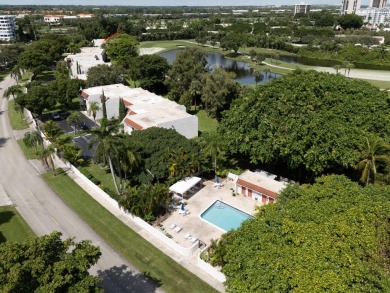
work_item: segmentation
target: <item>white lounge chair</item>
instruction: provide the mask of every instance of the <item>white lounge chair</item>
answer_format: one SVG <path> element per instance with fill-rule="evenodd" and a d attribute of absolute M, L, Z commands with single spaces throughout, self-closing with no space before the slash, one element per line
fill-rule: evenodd
<path fill-rule="evenodd" d="M 183 229 L 179 226 L 176 226 L 176 228 L 174 228 L 174 231 L 178 233 Z"/>
<path fill-rule="evenodd" d="M 198 239 L 198 238 L 194 236 L 190 239 L 191 243 L 195 243 Z"/>
<path fill-rule="evenodd" d="M 191 236 L 191 234 L 190 233 L 186 233 L 184 237 L 186 240 L 190 238 Z"/>
<path fill-rule="evenodd" d="M 169 226 L 169 230 L 170 228 L 171 230 L 175 228 L 176 226 L 176 224 L 172 224 Z"/>

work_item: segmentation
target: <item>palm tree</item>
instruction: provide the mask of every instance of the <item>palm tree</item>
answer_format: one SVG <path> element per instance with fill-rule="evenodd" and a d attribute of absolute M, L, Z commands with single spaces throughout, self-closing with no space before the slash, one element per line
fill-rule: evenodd
<path fill-rule="evenodd" d="M 10 75 L 12 79 L 13 77 L 18 85 L 19 78 L 20 79 L 22 76 L 20 70 L 21 69 L 17 66 L 15 66 L 12 70 Z"/>
<path fill-rule="evenodd" d="M 76 126 L 81 123 L 82 123 L 83 120 L 80 113 L 76 111 L 75 111 L 71 113 L 66 120 L 67 124 L 69 125 L 73 124 L 74 128 L 74 134 L 76 134 Z"/>
<path fill-rule="evenodd" d="M 51 167 L 54 173 L 54 176 L 58 175 L 57 174 L 56 167 L 55 169 L 54 156 L 56 151 L 53 145 L 48 145 L 47 148 L 41 150 L 41 157 L 42 159 L 46 164 L 49 168 Z M 49 162 L 48 160 L 49 158 Z M 49 163 L 50 161 L 50 165 Z"/>
<path fill-rule="evenodd" d="M 197 101 L 198 97 L 202 94 L 203 85 L 201 84 L 199 80 L 193 80 L 191 83 L 189 90 L 189 92 L 192 98 L 194 99 L 195 111 L 197 110 Z"/>
<path fill-rule="evenodd" d="M 128 173 L 130 173 L 134 172 L 136 168 L 138 168 L 141 164 L 141 156 L 135 151 L 133 145 L 132 147 L 131 142 L 128 138 L 119 145 L 118 150 L 118 154 L 117 158 L 118 162 L 119 170 L 124 172 L 124 176 L 123 177 L 120 171 L 120 190 L 123 191 L 126 187 L 125 183 L 124 185 L 123 183 L 123 179 L 127 180 Z"/>
<path fill-rule="evenodd" d="M 336 65 L 333 67 L 336 71 L 336 74 L 338 74 L 340 69 L 343 67 L 340 65 Z"/>
<path fill-rule="evenodd" d="M 224 143 L 222 138 L 218 134 L 214 132 L 209 132 L 211 133 L 207 133 L 203 134 L 200 138 L 201 139 L 201 143 L 203 146 L 202 151 L 206 156 L 211 158 L 214 169 L 215 175 L 217 174 L 217 166 L 218 168 L 217 161 L 219 159 L 225 159 L 225 152 L 226 146 Z"/>
<path fill-rule="evenodd" d="M 43 141 L 41 134 L 39 131 L 31 131 L 33 132 L 29 132 L 25 133 L 25 135 L 23 139 L 23 141 L 27 147 L 35 147 L 35 154 L 38 155 L 38 145 L 42 145 Z"/>
<path fill-rule="evenodd" d="M 97 147 L 94 156 L 94 160 L 106 164 L 108 163 L 112 176 L 112 177 L 117 193 L 120 194 L 114 171 L 113 159 L 115 158 L 118 152 L 118 146 L 121 138 L 117 135 L 120 127 L 117 123 L 110 123 L 105 119 L 103 119 L 99 128 L 94 128 L 87 131 L 91 134 L 93 134 L 93 138 L 89 142 L 89 147 L 91 147 L 97 143 Z"/>
<path fill-rule="evenodd" d="M 89 104 L 88 116 L 89 115 L 91 115 L 91 112 L 95 123 L 96 125 L 96 115 L 99 110 L 101 110 L 101 108 L 98 102 L 96 101 L 94 101 Z"/>
<path fill-rule="evenodd" d="M 21 93 L 23 92 L 21 86 L 17 85 L 13 85 L 9 87 L 8 87 L 6 91 L 4 93 L 4 97 L 8 99 L 11 96 L 11 94 L 14 100 L 16 95 Z"/>
<path fill-rule="evenodd" d="M 44 124 L 43 129 L 46 136 L 51 142 L 56 143 L 58 140 L 60 136 L 64 134 L 64 130 L 60 129 L 57 123 L 53 121 L 49 120 Z"/>
<path fill-rule="evenodd" d="M 366 138 L 366 147 L 367 147 L 364 151 L 362 155 L 362 160 L 355 166 L 359 170 L 363 170 L 360 180 L 363 184 L 368 185 L 370 182 L 374 182 L 377 172 L 377 164 L 380 163 L 387 165 L 390 165 L 390 145 L 385 142 L 379 138 L 375 137 Z"/>

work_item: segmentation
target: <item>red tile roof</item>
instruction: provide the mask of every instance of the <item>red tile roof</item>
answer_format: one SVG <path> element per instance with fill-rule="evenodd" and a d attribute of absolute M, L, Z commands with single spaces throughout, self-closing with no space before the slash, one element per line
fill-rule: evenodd
<path fill-rule="evenodd" d="M 129 118 L 125 118 L 124 122 L 132 127 L 136 130 L 141 130 L 144 128 L 130 119 Z"/>
<path fill-rule="evenodd" d="M 81 96 L 84 97 L 86 99 L 88 99 L 89 95 L 87 93 L 83 92 L 82 91 Z"/>
<path fill-rule="evenodd" d="M 274 192 L 261 187 L 252 183 L 251 183 L 239 178 L 237 181 L 237 184 L 248 188 L 250 189 L 266 195 L 272 197 L 276 199 L 278 195 L 278 194 Z"/>

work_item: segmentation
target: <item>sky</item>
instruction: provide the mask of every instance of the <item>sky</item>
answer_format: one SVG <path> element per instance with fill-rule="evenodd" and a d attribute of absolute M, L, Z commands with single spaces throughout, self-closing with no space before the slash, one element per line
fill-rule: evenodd
<path fill-rule="evenodd" d="M 98 6 L 107 5 L 130 6 L 241 6 L 252 5 L 256 6 L 275 5 L 291 5 L 300 3 L 302 0 L 116 0 L 112 1 L 102 0 L 0 0 L 0 5 L 53 5 L 94 5 Z M 305 1 L 305 3 L 314 5 L 315 4 L 341 5 L 341 0 L 311 0 L 309 1 Z"/>

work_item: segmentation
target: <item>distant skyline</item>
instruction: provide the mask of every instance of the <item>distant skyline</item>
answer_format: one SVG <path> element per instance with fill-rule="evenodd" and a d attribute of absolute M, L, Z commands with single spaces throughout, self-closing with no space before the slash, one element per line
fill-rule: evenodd
<path fill-rule="evenodd" d="M 118 6 L 254 6 L 277 5 L 291 5 L 298 4 L 302 1 L 286 0 L 278 0 L 274 1 L 270 0 L 216 0 L 212 1 L 208 0 L 146 0 L 117 0 L 113 1 L 101 0 L 55 0 L 57 1 L 49 0 L 2 0 L 0 5 L 74 5 L 84 5 L 109 6 L 113 5 Z M 310 1 L 303 1 L 307 4 L 318 5 L 318 4 L 337 5 L 341 5 L 341 0 L 314 0 Z M 368 0 L 362 2 L 367 2 L 362 4 L 368 5 L 368 4 Z"/>

